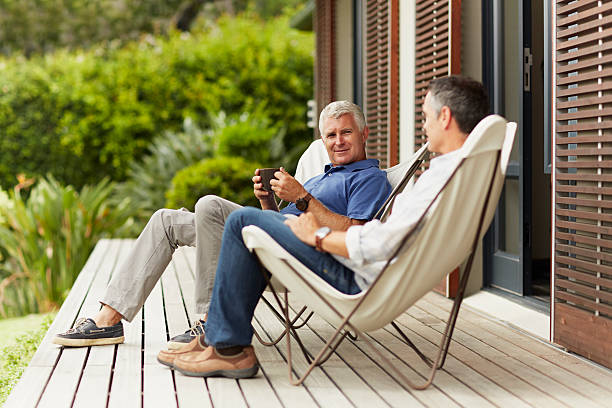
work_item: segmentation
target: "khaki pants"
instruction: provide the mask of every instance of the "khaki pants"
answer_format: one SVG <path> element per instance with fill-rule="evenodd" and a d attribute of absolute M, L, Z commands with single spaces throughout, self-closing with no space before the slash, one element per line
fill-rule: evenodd
<path fill-rule="evenodd" d="M 162 209 L 155 212 L 138 238 L 126 260 L 113 275 L 104 296 L 100 301 L 116 310 L 127 320 L 131 321 L 142 307 L 145 301 L 171 260 L 174 252 L 179 246 L 197 246 L 195 287 L 196 313 L 207 313 L 212 292 L 225 221 L 231 212 L 242 206 L 216 196 L 206 196 L 199 199 L 195 207 L 195 213 L 183 210 Z"/>

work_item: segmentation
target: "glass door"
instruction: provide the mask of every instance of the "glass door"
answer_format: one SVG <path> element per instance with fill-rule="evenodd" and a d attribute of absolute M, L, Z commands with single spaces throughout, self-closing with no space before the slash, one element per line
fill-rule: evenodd
<path fill-rule="evenodd" d="M 485 269 L 484 284 L 520 295 L 527 295 L 530 287 L 531 271 L 531 140 L 532 136 L 531 123 L 531 39 L 530 4 L 529 0 L 513 1 L 492 0 L 483 2 L 484 60 L 483 78 L 490 95 L 492 112 L 502 115 L 509 121 L 518 122 L 518 128 L 502 194 L 495 218 L 485 240 Z"/>

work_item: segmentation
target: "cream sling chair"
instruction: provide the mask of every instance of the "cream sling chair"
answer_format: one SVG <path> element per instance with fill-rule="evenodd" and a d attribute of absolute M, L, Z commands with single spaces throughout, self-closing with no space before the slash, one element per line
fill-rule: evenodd
<path fill-rule="evenodd" d="M 429 143 L 425 143 L 411 158 L 390 168 L 384 169 L 387 178 L 393 190 L 373 218 L 380 219 L 390 209 L 397 194 L 401 193 L 416 172 L 429 155 L 427 148 Z M 302 184 L 309 179 L 323 173 L 325 165 L 329 163 L 329 157 L 321 139 L 317 139 L 310 144 L 299 160 L 294 178 Z M 308 307 L 302 307 L 290 320 L 290 330 L 302 328 L 315 313 L 310 312 L 305 318 L 301 318 Z M 255 336 L 260 343 L 266 346 L 276 345 L 288 331 L 284 331 L 272 341 L 265 341 L 254 328 Z M 265 297 L 261 299 L 281 322 L 285 323 L 285 318 Z M 286 292 L 286 289 L 273 277 L 267 290 L 273 289 L 278 292 Z M 298 342 L 307 361 L 311 361 L 310 357 L 298 337 Z M 343 337 L 347 336 L 353 339 L 357 338 L 345 330 Z M 301 319 L 300 323 L 296 322 Z"/>
<path fill-rule="evenodd" d="M 443 366 L 471 268 L 475 250 L 494 214 L 503 185 L 516 127 L 515 123 L 507 124 L 501 116 L 491 115 L 479 122 L 459 151 L 460 162 L 440 191 L 405 237 L 383 269 L 367 290 L 355 295 L 342 294 L 309 270 L 257 226 L 248 226 L 242 229 L 243 239 L 247 247 L 256 253 L 263 267 L 269 271 L 300 301 L 337 328 L 332 336 L 310 364 L 301 378 L 294 380 L 292 371 L 291 342 L 287 337 L 287 354 L 289 378 L 294 385 L 300 385 L 314 368 L 327 358 L 343 338 L 342 331 L 349 330 L 358 335 L 403 382 L 413 388 L 424 389 L 431 385 L 437 369 Z M 467 259 L 457 295 L 435 358 L 431 360 L 423 355 L 409 340 L 408 343 L 431 368 L 428 376 L 423 384 L 414 384 L 393 365 L 362 333 L 379 329 L 390 323 L 437 285 L 444 276 Z M 275 292 L 275 297 L 285 316 L 286 331 L 291 331 L 296 338 L 298 333 L 290 327 L 288 296 L 285 291 L 283 305 Z"/>

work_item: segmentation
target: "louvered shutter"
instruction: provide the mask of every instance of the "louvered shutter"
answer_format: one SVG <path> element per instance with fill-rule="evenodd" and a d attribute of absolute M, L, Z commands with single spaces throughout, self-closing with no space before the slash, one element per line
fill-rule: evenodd
<path fill-rule="evenodd" d="M 554 229 L 554 328 L 553 341 L 608 367 L 612 366 L 612 262 L 612 2 L 592 0 L 557 0 L 555 6 L 555 81 L 554 112 L 555 116 Z"/>
<path fill-rule="evenodd" d="M 335 40 L 334 23 L 335 1 L 321 0 L 317 0 L 316 3 L 314 25 L 316 36 L 315 86 L 316 93 L 315 97 L 317 105 L 318 114 L 326 105 L 335 100 Z M 317 136 L 319 135 L 318 124 L 315 130 Z"/>
<path fill-rule="evenodd" d="M 426 137 L 423 131 L 424 117 L 422 107 L 429 82 L 433 79 L 453 74 L 461 74 L 460 54 L 461 50 L 461 0 L 416 0 L 416 7 L 415 90 L 415 152 L 426 142 Z"/>
<path fill-rule="evenodd" d="M 399 0 L 365 0 L 366 15 L 365 24 L 365 110 L 366 118 L 370 131 L 366 148 L 368 157 L 379 159 L 382 167 L 389 167 L 398 163 L 399 140 L 399 73 Z"/>
<path fill-rule="evenodd" d="M 461 0 L 417 0 L 416 4 L 415 85 L 415 151 L 419 149 L 427 140 L 422 128 L 425 119 L 423 113 L 422 107 L 429 83 L 432 79 L 453 74 L 459 74 L 461 70 L 460 58 L 461 48 Z M 435 291 L 449 297 L 455 297 L 459 284 L 459 273 L 456 269 L 440 282 Z M 429 166 L 427 161 L 421 170 L 417 172 L 417 176 Z"/>

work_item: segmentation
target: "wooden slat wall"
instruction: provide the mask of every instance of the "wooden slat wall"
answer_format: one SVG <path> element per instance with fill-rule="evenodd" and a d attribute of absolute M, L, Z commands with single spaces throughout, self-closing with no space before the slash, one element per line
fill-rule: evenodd
<path fill-rule="evenodd" d="M 315 87 L 317 108 L 317 120 L 318 118 L 318 113 L 328 104 L 336 99 L 335 64 L 335 0 L 316 0 L 314 27 L 316 35 Z M 315 128 L 316 137 L 320 136 L 317 124 Z"/>
<path fill-rule="evenodd" d="M 398 163 L 399 155 L 399 44 L 399 0 L 365 0 L 366 15 L 365 24 L 365 114 L 370 132 L 366 148 L 368 158 L 380 159 L 381 167 L 389 167 Z"/>
<path fill-rule="evenodd" d="M 415 152 L 426 142 L 426 137 L 423 131 L 424 118 L 422 107 L 429 82 L 433 79 L 453 74 L 461 74 L 461 0 L 416 0 L 416 20 L 415 99 Z"/>
<path fill-rule="evenodd" d="M 592 0 L 556 0 L 555 16 L 556 76 L 555 173 L 555 204 L 554 325 L 553 341 L 606 366 L 612 368 L 612 249 L 612 2 Z"/>
<path fill-rule="evenodd" d="M 451 74 L 459 74 L 461 70 L 461 0 L 416 0 L 416 26 L 415 92 L 415 152 L 426 142 L 426 137 L 422 128 L 425 119 L 423 113 L 422 107 L 429 82 L 433 79 Z M 448 297 L 455 297 L 459 282 L 459 271 L 455 270 L 439 283 L 435 291 Z M 417 171 L 417 176 L 429 166 L 427 161 L 421 170 Z"/>

